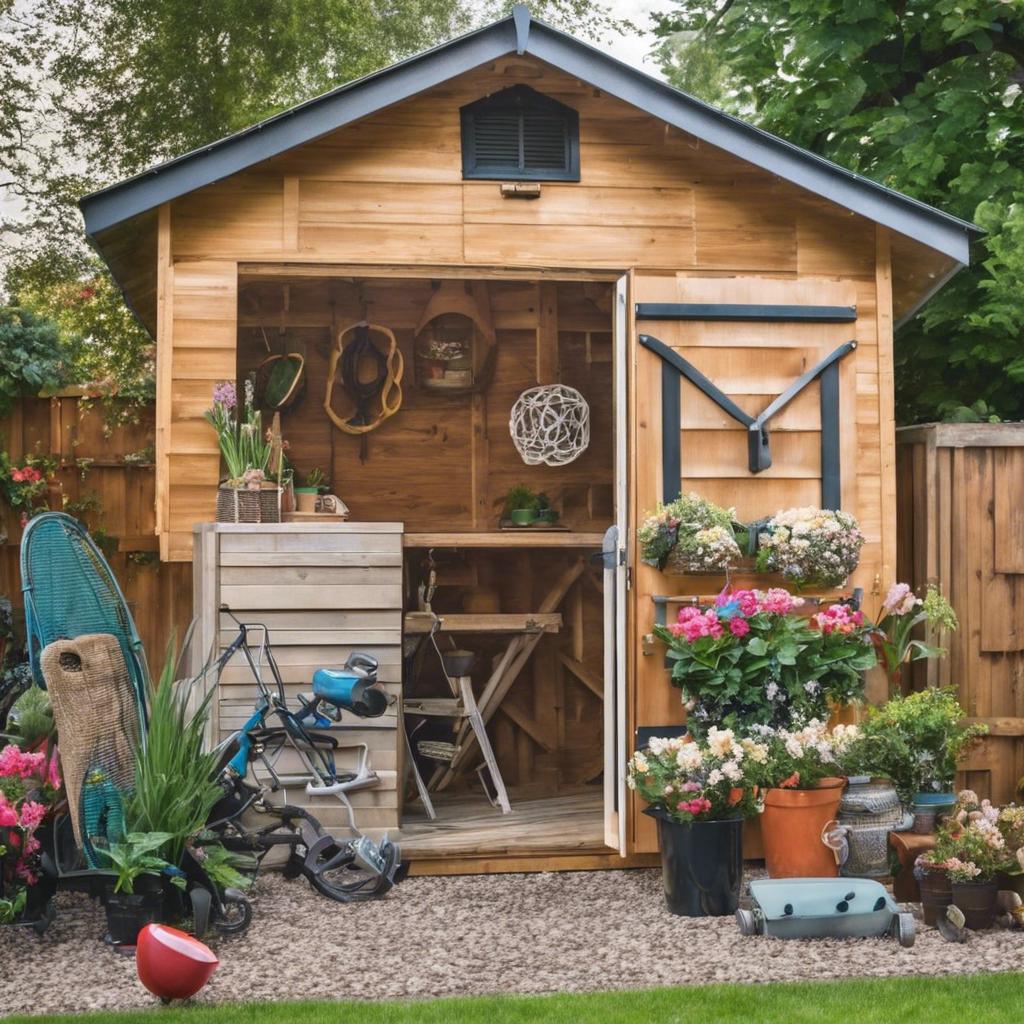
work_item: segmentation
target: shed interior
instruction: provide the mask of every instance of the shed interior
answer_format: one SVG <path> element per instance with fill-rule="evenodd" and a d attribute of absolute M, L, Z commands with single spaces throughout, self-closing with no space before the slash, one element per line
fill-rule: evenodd
<path fill-rule="evenodd" d="M 412 859 L 604 851 L 603 766 L 603 581 L 597 558 L 605 529 L 614 521 L 612 274 L 602 280 L 529 278 L 475 280 L 344 276 L 341 270 L 244 266 L 239 278 L 237 372 L 240 385 L 269 355 L 299 353 L 305 361 L 305 388 L 281 415 L 281 430 L 299 484 L 317 467 L 350 511 L 351 522 L 403 522 L 403 700 L 417 708 L 450 694 L 440 655 L 456 648 L 473 652 L 472 685 L 486 722 L 486 729 L 512 808 L 508 815 L 492 804 L 493 787 L 472 734 L 458 735 L 458 721 L 405 711 L 407 745 L 399 737 L 397 797 L 403 847 Z M 399 411 L 361 437 L 343 432 L 327 416 L 325 396 L 343 421 L 355 413 L 350 397 L 337 383 L 328 391 L 332 349 L 341 335 L 347 349 L 362 321 L 370 324 L 369 339 L 386 355 L 391 331 L 404 363 Z M 510 438 L 509 412 L 523 390 L 557 382 L 579 390 L 589 406 L 590 444 L 576 460 L 562 466 L 526 465 Z M 551 528 L 501 529 L 506 495 L 517 484 L 546 495 L 559 520 Z M 442 340 L 470 336 L 468 371 L 445 380 L 424 356 L 431 338 Z M 415 788 L 410 756 L 429 790 L 437 818 L 429 819 Z M 427 634 L 420 613 L 425 603 L 445 622 L 440 632 Z M 453 764 L 423 754 L 439 744 L 456 747 Z M 377 370 L 365 359 L 357 372 L 366 379 Z M 441 314 L 424 327 L 427 307 Z"/>

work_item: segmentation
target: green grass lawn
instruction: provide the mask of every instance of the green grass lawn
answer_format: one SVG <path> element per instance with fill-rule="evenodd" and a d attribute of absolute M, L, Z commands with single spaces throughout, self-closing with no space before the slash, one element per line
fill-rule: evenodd
<path fill-rule="evenodd" d="M 384 1003 L 322 1002 L 229 1005 L 188 1007 L 78 1016 L 6 1018 L 8 1022 L 47 1024 L 87 1020 L 89 1024 L 128 1024 L 137 1020 L 174 1024 L 410 1024 L 526 1024 L 638 1024 L 655 1020 L 660 1024 L 902 1024 L 930 1024 L 935 1021 L 969 1019 L 971 1024 L 1020 1021 L 1023 974 L 997 974 L 940 978 L 918 978 L 762 985 L 720 985 L 691 988 L 532 997 L 515 996 Z"/>

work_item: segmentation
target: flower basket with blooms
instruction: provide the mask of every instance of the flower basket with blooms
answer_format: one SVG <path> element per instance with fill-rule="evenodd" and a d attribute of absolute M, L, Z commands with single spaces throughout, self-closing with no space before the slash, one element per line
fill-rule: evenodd
<path fill-rule="evenodd" d="M 703 741 L 690 741 L 679 738 L 652 738 L 646 749 L 636 752 L 628 764 L 627 784 L 650 804 L 645 811 L 657 820 L 666 903 L 672 913 L 690 916 L 734 914 L 738 904 L 742 875 L 742 821 L 760 810 L 760 786 L 768 749 L 755 739 L 738 739 L 732 730 L 712 727 Z"/>
<path fill-rule="evenodd" d="M 646 518 L 638 530 L 642 561 L 661 570 L 670 564 L 673 571 L 680 573 L 726 573 L 739 561 L 741 554 L 733 529 L 734 509 L 724 509 L 691 492 L 657 509 Z"/>
<path fill-rule="evenodd" d="M 747 733 L 755 726 L 787 726 L 794 720 L 827 719 L 831 706 L 848 704 L 863 698 L 863 672 L 876 664 L 876 656 L 867 635 L 868 628 L 860 612 L 837 603 L 808 618 L 798 613 L 803 600 L 778 587 L 765 592 L 743 589 L 722 591 L 713 608 L 682 607 L 675 623 L 654 627 L 654 633 L 668 645 L 672 684 L 681 689 L 691 732 L 700 737 L 711 724 Z"/>
<path fill-rule="evenodd" d="M 768 521 L 758 540 L 757 570 L 781 573 L 799 588 L 808 586 L 839 587 L 857 567 L 864 538 L 856 518 L 848 513 L 801 506 L 776 512 Z"/>

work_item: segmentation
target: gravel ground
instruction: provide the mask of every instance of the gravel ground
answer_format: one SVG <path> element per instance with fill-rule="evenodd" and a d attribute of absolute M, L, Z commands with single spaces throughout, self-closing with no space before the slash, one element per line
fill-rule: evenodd
<path fill-rule="evenodd" d="M 412 878 L 382 901 L 349 906 L 333 903 L 315 893 L 304 881 L 288 882 L 273 874 L 260 880 L 256 892 L 254 921 L 247 935 L 215 944 L 222 964 L 197 1002 L 320 998 L 398 999 L 503 992 L 538 993 L 699 984 L 1021 970 L 1024 966 L 1024 933 L 996 931 L 973 935 L 966 946 L 948 946 L 934 929 L 920 929 L 915 947 L 904 950 L 892 939 L 792 941 L 741 937 L 733 918 L 676 918 L 664 910 L 659 871 L 634 870 L 581 873 Z M 60 896 L 59 918 L 42 939 L 18 929 L 0 932 L 0 1013 L 45 1013 L 154 1006 L 155 1001 L 136 979 L 134 960 L 107 949 L 100 940 L 105 929 L 102 909 L 81 896 Z"/>

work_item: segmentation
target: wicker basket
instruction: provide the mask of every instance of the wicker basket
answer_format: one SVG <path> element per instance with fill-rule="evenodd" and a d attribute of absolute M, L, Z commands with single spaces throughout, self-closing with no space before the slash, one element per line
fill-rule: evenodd
<path fill-rule="evenodd" d="M 261 522 L 261 503 L 262 492 L 248 489 L 240 489 L 222 485 L 218 488 L 216 508 L 216 521 L 222 523 L 241 523 L 256 524 Z"/>
<path fill-rule="evenodd" d="M 279 523 L 283 520 L 281 514 L 282 498 L 282 489 L 276 486 L 264 486 L 258 493 L 259 497 L 260 517 L 259 521 L 263 523 Z"/>

